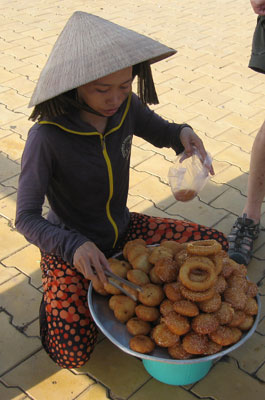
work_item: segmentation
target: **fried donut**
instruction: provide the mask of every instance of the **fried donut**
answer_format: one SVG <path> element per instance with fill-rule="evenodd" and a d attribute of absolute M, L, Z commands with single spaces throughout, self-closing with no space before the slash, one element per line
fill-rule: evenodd
<path fill-rule="evenodd" d="M 245 265 L 236 263 L 234 260 L 230 260 L 233 267 L 233 273 L 237 275 L 239 275 L 245 277 L 246 277 L 247 273 L 247 267 Z"/>
<path fill-rule="evenodd" d="M 94 290 L 101 295 L 106 296 L 110 294 L 105 290 L 104 285 L 97 276 L 95 276 L 92 281 L 92 285 Z"/>
<path fill-rule="evenodd" d="M 161 258 L 155 263 L 154 270 L 155 274 L 164 282 L 171 282 L 176 281 L 178 273 L 177 268 L 177 266 L 175 262 L 172 258 Z"/>
<path fill-rule="evenodd" d="M 203 257 L 195 257 L 196 256 L 186 260 L 180 268 L 179 273 L 179 278 L 182 284 L 191 290 L 196 291 L 204 291 L 208 289 L 213 286 L 217 279 L 217 276 L 215 272 L 215 268 L 213 262 L 209 258 Z M 190 277 L 190 273 L 195 270 L 199 270 L 207 272 L 207 278 L 202 281 L 193 281 Z"/>
<path fill-rule="evenodd" d="M 149 272 L 152 267 L 152 265 L 148 260 L 149 254 L 148 252 L 144 252 L 139 254 L 130 261 L 133 268 L 136 269 L 141 270 L 147 273 Z"/>
<path fill-rule="evenodd" d="M 248 285 L 246 293 L 247 297 L 256 297 L 256 296 L 258 293 L 258 287 L 255 283 L 248 281 L 247 282 Z"/>
<path fill-rule="evenodd" d="M 242 323 L 243 323 L 246 317 L 246 315 L 243 311 L 239 310 L 235 310 L 233 317 L 229 324 L 227 324 L 227 326 L 232 327 L 237 327 Z"/>
<path fill-rule="evenodd" d="M 216 317 L 217 317 L 220 324 L 220 325 L 224 325 L 228 324 L 232 321 L 234 313 L 235 312 L 231 304 L 226 302 L 222 302 L 221 306 L 217 312 L 215 312 Z"/>
<path fill-rule="evenodd" d="M 186 352 L 183 347 L 181 343 L 179 342 L 174 345 L 170 347 L 168 347 L 168 352 L 170 356 L 174 359 L 181 360 L 189 359 L 192 358 L 192 354 Z"/>
<path fill-rule="evenodd" d="M 134 317 L 127 321 L 126 326 L 129 333 L 134 336 L 137 335 L 147 335 L 150 333 L 151 329 L 151 325 L 149 322 L 138 319 L 140 318 Z"/>
<path fill-rule="evenodd" d="M 211 313 L 216 311 L 221 307 L 222 301 L 221 297 L 219 293 L 215 293 L 213 297 L 211 299 L 204 301 L 200 302 L 199 305 L 200 310 L 207 313 Z"/>
<path fill-rule="evenodd" d="M 173 303 L 173 307 L 174 311 L 181 315 L 189 317 L 194 317 L 198 315 L 199 313 L 199 309 L 197 305 L 189 300 L 183 299 L 184 300 L 180 300 Z"/>
<path fill-rule="evenodd" d="M 217 318 L 214 314 L 208 313 L 202 313 L 193 318 L 192 323 L 192 328 L 196 333 L 203 334 L 208 334 L 216 330 L 219 326 L 219 322 Z"/>
<path fill-rule="evenodd" d="M 163 284 L 163 281 L 159 278 L 155 272 L 154 266 L 149 272 L 149 276 L 152 283 L 157 284 Z"/>
<path fill-rule="evenodd" d="M 168 248 L 172 251 L 174 257 L 180 250 L 182 250 L 187 247 L 186 246 L 185 244 L 182 244 L 173 240 L 168 240 L 161 242 L 160 246 Z"/>
<path fill-rule="evenodd" d="M 245 319 L 244 320 L 238 327 L 239 329 L 243 331 L 247 331 L 251 328 L 254 323 L 254 317 L 250 315 L 246 315 Z"/>
<path fill-rule="evenodd" d="M 104 283 L 104 288 L 107 293 L 113 295 L 118 295 L 122 293 L 119 289 L 111 284 L 111 280 L 112 281 L 118 285 L 119 285 L 119 281 L 118 280 L 114 278 L 110 278 L 109 281 L 109 282 Z"/>
<path fill-rule="evenodd" d="M 247 273 L 247 269 L 245 265 L 243 265 L 239 264 L 230 258 L 229 257 L 225 257 L 223 260 L 223 268 L 222 273 L 225 278 L 227 278 L 233 273 L 241 276 L 246 277 Z"/>
<path fill-rule="evenodd" d="M 156 246 L 158 247 L 153 247 L 149 256 L 149 262 L 153 264 L 155 264 L 158 260 L 166 258 L 173 259 L 173 252 L 171 249 L 164 246 Z"/>
<path fill-rule="evenodd" d="M 180 250 L 177 254 L 175 254 L 174 259 L 176 262 L 178 270 L 184 262 L 189 258 L 192 256 L 190 255 L 189 255 L 186 248 L 182 249 L 184 250 Z"/>
<path fill-rule="evenodd" d="M 138 298 L 138 294 L 139 292 L 135 289 L 134 289 L 131 287 L 123 283 L 121 284 L 122 288 L 123 288 L 129 293 L 135 297 L 137 300 Z"/>
<path fill-rule="evenodd" d="M 223 259 L 223 266 L 221 274 L 227 279 L 232 273 L 233 273 L 234 269 L 231 258 L 230 260 L 228 257 Z"/>
<path fill-rule="evenodd" d="M 240 275 L 238 275 L 233 272 L 227 279 L 228 287 L 233 287 L 238 288 L 242 290 L 246 293 L 248 288 L 248 284 L 246 279 L 244 276 Z"/>
<path fill-rule="evenodd" d="M 190 324 L 188 318 L 179 314 L 178 314 L 174 311 L 172 311 L 161 318 L 161 322 L 164 322 L 170 330 L 172 332 L 176 334 L 177 335 L 183 335 L 187 333 L 190 329 Z"/>
<path fill-rule="evenodd" d="M 116 318 L 117 319 L 121 322 L 124 323 L 134 316 L 135 312 L 136 302 L 134 301 L 130 298 L 126 296 L 123 297 L 122 301 L 115 302 L 114 307 L 114 314 Z"/>
<path fill-rule="evenodd" d="M 132 269 L 132 268 L 131 264 L 127 261 L 123 260 L 120 260 L 121 265 L 128 271 L 128 270 Z"/>
<path fill-rule="evenodd" d="M 115 274 L 123 278 L 126 278 L 127 273 L 127 269 L 124 266 L 120 260 L 113 258 L 109 258 L 108 260 L 111 271 Z"/>
<path fill-rule="evenodd" d="M 219 326 L 217 330 L 209 334 L 210 339 L 216 343 L 221 345 L 222 346 L 228 346 L 239 341 L 242 335 L 242 333 L 240 329 L 231 327 L 223 326 Z"/>
<path fill-rule="evenodd" d="M 216 241 L 217 240 L 210 239 L 208 240 L 201 240 L 197 241 L 189 242 L 187 246 L 187 252 L 190 254 L 200 256 L 206 256 L 213 255 L 219 252 L 222 248 L 221 244 Z"/>
<path fill-rule="evenodd" d="M 209 257 L 213 262 L 214 262 L 216 275 L 219 275 L 222 271 L 223 267 L 223 263 L 224 255 L 225 251 L 224 250 L 220 250 L 219 252 Z"/>
<path fill-rule="evenodd" d="M 146 306 L 140 304 L 135 307 L 135 313 L 138 318 L 144 321 L 150 322 L 154 322 L 155 321 L 160 317 L 160 313 L 158 309 L 156 307 L 152 307 Z"/>
<path fill-rule="evenodd" d="M 139 239 L 135 239 L 127 242 L 124 247 L 123 250 L 123 255 L 126 261 L 127 259 L 128 261 L 128 250 L 131 246 L 140 245 L 144 246 L 145 248 L 146 244 L 145 240 L 138 238 Z"/>
<path fill-rule="evenodd" d="M 174 334 L 172 331 L 170 331 L 165 323 L 161 323 L 157 325 L 156 325 L 152 331 L 151 336 L 154 341 L 158 346 L 163 347 L 168 347 L 172 346 L 178 342 L 179 342 L 179 335 Z"/>
<path fill-rule="evenodd" d="M 208 340 L 207 335 L 202 335 L 192 331 L 186 334 L 183 338 L 182 345 L 185 351 L 191 354 L 197 355 L 204 354 L 207 350 L 208 344 Z"/>
<path fill-rule="evenodd" d="M 124 295 L 112 295 L 109 299 L 108 303 L 109 307 L 112 311 L 114 311 L 115 305 L 116 304 L 119 302 L 122 303 L 120 302 L 124 301 L 124 297 L 127 297 Z"/>
<path fill-rule="evenodd" d="M 133 261 L 138 255 L 143 254 L 148 254 L 149 252 L 148 248 L 146 246 L 139 244 L 132 244 L 129 248 L 128 246 L 127 255 L 128 260 L 131 265 Z"/>
<path fill-rule="evenodd" d="M 248 299 L 247 297 L 246 304 L 244 310 L 245 314 L 250 315 L 256 315 L 258 312 L 258 305 L 256 300 L 254 299 L 256 298 L 249 297 Z"/>
<path fill-rule="evenodd" d="M 184 298 L 195 302 L 199 302 L 211 299 L 214 296 L 215 292 L 214 288 L 212 287 L 206 290 L 207 291 L 197 292 L 193 291 L 187 288 L 183 285 L 180 285 L 180 291 Z"/>
<path fill-rule="evenodd" d="M 174 311 L 173 304 L 172 300 L 166 299 L 165 300 L 164 299 L 160 305 L 160 313 L 164 316 L 169 313 L 169 312 Z"/>
<path fill-rule="evenodd" d="M 150 337 L 143 335 L 137 335 L 133 337 L 132 337 L 129 342 L 129 345 L 131 349 L 132 350 L 139 353 L 146 354 L 150 353 L 154 350 L 155 346 L 155 344 L 151 339 Z"/>
<path fill-rule="evenodd" d="M 230 303 L 234 309 L 239 310 L 244 310 L 244 309 L 246 305 L 247 296 L 246 295 L 243 291 L 238 288 L 232 287 L 228 287 L 224 292 L 224 299 L 225 301 Z"/>
<path fill-rule="evenodd" d="M 164 298 L 165 297 L 163 289 L 159 286 L 151 283 L 149 283 L 144 286 L 143 285 L 143 290 L 139 293 L 138 298 L 141 303 L 147 306 L 156 306 L 160 305 L 160 304 Z"/>
<path fill-rule="evenodd" d="M 127 278 L 129 281 L 134 283 L 140 286 L 143 286 L 150 282 L 148 275 L 143 271 L 139 269 L 132 269 L 127 272 Z"/>
<path fill-rule="evenodd" d="M 172 282 L 170 283 L 166 283 L 163 288 L 167 298 L 173 302 L 176 301 L 181 300 L 183 297 L 180 291 L 180 283 L 178 282 Z"/>
<path fill-rule="evenodd" d="M 220 294 L 224 292 L 228 285 L 226 280 L 223 275 L 218 275 L 217 280 L 214 285 L 215 291 Z"/>
<path fill-rule="evenodd" d="M 222 346 L 221 345 L 216 343 L 211 340 L 208 340 L 207 349 L 204 354 L 206 355 L 210 355 L 215 354 L 221 351 L 222 350 Z"/>

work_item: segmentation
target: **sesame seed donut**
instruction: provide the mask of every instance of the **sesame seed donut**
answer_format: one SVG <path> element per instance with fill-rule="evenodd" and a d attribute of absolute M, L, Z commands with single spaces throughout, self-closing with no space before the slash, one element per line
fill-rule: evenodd
<path fill-rule="evenodd" d="M 170 356 L 174 359 L 183 360 L 192 358 L 192 354 L 186 352 L 180 342 L 178 342 L 172 346 L 168 347 L 168 352 Z"/>
<path fill-rule="evenodd" d="M 198 333 L 192 331 L 186 334 L 183 338 L 182 344 L 185 351 L 191 354 L 196 355 L 203 355 L 207 351 L 208 343 L 208 339 L 207 335 L 198 334 Z"/>
<path fill-rule="evenodd" d="M 191 326 L 194 331 L 199 334 L 208 334 L 215 331 L 219 326 L 219 322 L 217 318 L 214 314 L 208 313 L 202 313 L 193 318 Z"/>
<path fill-rule="evenodd" d="M 183 335 L 187 333 L 190 329 L 190 323 L 187 317 L 183 316 L 179 314 L 174 311 L 172 311 L 161 318 L 161 322 L 164 322 L 170 330 L 172 332 L 176 334 L 177 335 Z"/>
<path fill-rule="evenodd" d="M 194 317 L 198 315 L 199 313 L 199 309 L 197 305 L 193 302 L 189 301 L 191 300 L 182 299 L 173 303 L 173 307 L 174 311 L 181 315 L 189 317 Z"/>
<path fill-rule="evenodd" d="M 178 342 L 179 340 L 179 335 L 177 335 L 170 331 L 168 327 L 167 327 L 165 323 L 161 323 L 157 325 L 156 325 L 152 331 L 151 337 L 158 346 L 163 347 L 168 347 L 172 346 Z"/>
<path fill-rule="evenodd" d="M 209 334 L 211 340 L 218 344 L 222 346 L 228 346 L 235 343 L 239 341 L 242 335 L 242 331 L 239 329 L 235 327 L 221 326 L 219 326 L 217 330 Z"/>

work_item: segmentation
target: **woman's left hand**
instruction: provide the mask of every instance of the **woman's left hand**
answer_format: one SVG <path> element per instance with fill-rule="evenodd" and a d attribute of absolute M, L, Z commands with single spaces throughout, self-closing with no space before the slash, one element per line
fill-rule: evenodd
<path fill-rule="evenodd" d="M 191 157 L 193 153 L 193 148 L 195 147 L 200 155 L 203 163 L 207 157 L 207 153 L 204 146 L 202 141 L 199 137 L 193 130 L 193 129 L 189 127 L 185 127 L 181 129 L 180 136 L 180 140 L 182 144 L 184 147 L 184 156 L 182 159 L 182 161 L 187 158 Z M 209 166 L 207 166 L 211 175 L 214 175 L 214 170 L 212 164 Z"/>

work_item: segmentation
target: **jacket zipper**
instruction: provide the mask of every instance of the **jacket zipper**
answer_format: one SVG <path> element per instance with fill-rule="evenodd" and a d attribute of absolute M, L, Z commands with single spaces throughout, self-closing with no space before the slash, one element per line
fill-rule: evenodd
<path fill-rule="evenodd" d="M 118 229 L 116 224 L 111 215 L 110 210 L 110 202 L 113 196 L 113 174 L 110 160 L 107 152 L 105 140 L 105 135 L 104 137 L 101 133 L 100 135 L 101 143 L 102 148 L 103 156 L 105 160 L 107 167 L 109 179 L 109 197 L 106 204 L 106 210 L 107 216 L 114 229 L 115 237 L 113 245 L 113 249 L 114 248 L 117 242 L 118 238 Z"/>
<path fill-rule="evenodd" d="M 113 247 L 114 248 L 117 242 L 118 238 L 118 229 L 116 224 L 111 215 L 110 210 L 110 202 L 113 196 L 113 174 L 111 164 L 106 148 L 105 140 L 105 136 L 106 136 L 116 131 L 120 128 L 124 121 L 128 112 L 131 103 L 132 93 L 129 93 L 128 99 L 126 107 L 124 113 L 118 126 L 114 127 L 103 136 L 103 134 L 98 132 L 84 132 L 74 131 L 63 126 L 55 122 L 47 121 L 40 121 L 39 124 L 49 124 L 54 125 L 67 132 L 80 135 L 89 136 L 96 135 L 100 137 L 103 156 L 105 160 L 107 167 L 109 179 L 109 197 L 107 201 L 106 208 L 107 217 L 112 225 L 114 230 L 115 236 Z"/>

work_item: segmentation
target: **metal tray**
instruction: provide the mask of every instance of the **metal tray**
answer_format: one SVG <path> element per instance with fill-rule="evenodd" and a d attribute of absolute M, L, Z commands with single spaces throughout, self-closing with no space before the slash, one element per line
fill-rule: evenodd
<path fill-rule="evenodd" d="M 88 292 L 88 304 L 93 318 L 97 326 L 102 332 L 112 343 L 125 352 L 133 356 L 144 359 L 172 364 L 186 364 L 199 363 L 220 358 L 226 354 L 231 352 L 239 347 L 250 338 L 255 331 L 258 324 L 260 313 L 260 300 L 258 295 L 256 298 L 258 305 L 258 314 L 257 314 L 253 325 L 250 330 L 243 334 L 242 339 L 233 345 L 223 349 L 222 351 L 212 355 L 203 357 L 194 358 L 187 360 L 178 360 L 172 359 L 165 348 L 156 347 L 152 354 L 141 354 L 130 349 L 129 345 L 129 341 L 132 337 L 127 330 L 126 325 L 121 323 L 115 318 L 114 314 L 108 305 L 109 296 L 107 297 L 100 295 L 93 290 L 92 284 L 90 284 Z"/>

